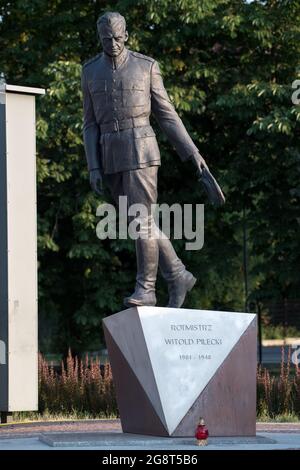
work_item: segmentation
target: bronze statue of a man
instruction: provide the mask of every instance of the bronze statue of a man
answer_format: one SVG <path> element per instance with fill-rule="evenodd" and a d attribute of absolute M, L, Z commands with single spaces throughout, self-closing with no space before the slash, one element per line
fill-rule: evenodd
<path fill-rule="evenodd" d="M 124 17 L 115 12 L 109 12 L 98 18 L 97 29 L 104 51 L 84 64 L 82 71 L 82 82 L 84 113 L 83 135 L 91 186 L 100 195 L 103 191 L 103 183 L 107 185 L 116 204 L 120 195 L 127 195 L 128 205 L 142 203 L 149 207 L 157 202 L 157 174 L 160 163 L 160 154 L 155 134 L 148 119 L 152 112 L 163 130 L 183 161 L 192 160 L 200 176 L 208 168 L 171 103 L 164 86 L 158 63 L 154 59 L 130 50 L 125 47 L 128 36 Z M 169 298 L 168 307 L 181 307 L 187 292 L 194 286 L 196 279 L 185 267 L 177 255 L 169 239 L 164 237 L 146 239 L 140 238 L 136 240 L 137 273 L 135 292 L 124 300 L 125 306 L 156 305 L 155 286 L 158 267 L 168 284 Z M 148 226 L 152 223 L 151 216 L 143 222 Z"/>

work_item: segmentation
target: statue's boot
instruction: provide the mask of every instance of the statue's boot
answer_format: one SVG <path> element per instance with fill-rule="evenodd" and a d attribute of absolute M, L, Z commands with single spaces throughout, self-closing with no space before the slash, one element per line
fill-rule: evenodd
<path fill-rule="evenodd" d="M 167 306 L 173 308 L 179 308 L 183 305 L 187 292 L 191 290 L 194 286 L 197 280 L 189 271 L 185 270 L 182 274 L 172 281 L 171 280 L 168 284 L 169 300 Z"/>
<path fill-rule="evenodd" d="M 179 308 L 183 305 L 187 292 L 193 288 L 197 279 L 193 275 L 193 274 L 186 270 L 185 266 L 177 255 L 169 239 L 168 238 L 160 237 L 158 241 L 159 251 L 159 265 L 162 275 L 168 284 L 169 300 L 166 307 Z"/>
<path fill-rule="evenodd" d="M 158 265 L 158 247 L 157 240 L 153 239 L 139 239 L 136 240 L 136 248 L 137 270 L 136 285 L 134 293 L 131 296 L 124 299 L 124 303 L 126 307 L 139 306 L 154 306 L 156 303 L 155 287 Z"/>

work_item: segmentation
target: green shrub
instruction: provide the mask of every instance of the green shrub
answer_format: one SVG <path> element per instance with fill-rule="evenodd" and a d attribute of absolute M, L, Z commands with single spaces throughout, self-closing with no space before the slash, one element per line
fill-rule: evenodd
<path fill-rule="evenodd" d="M 117 407 L 114 388 L 112 378 L 111 368 L 108 363 L 101 365 L 98 358 L 90 360 L 87 355 L 84 361 L 80 360 L 76 357 L 73 358 L 70 350 L 65 364 L 62 360 L 61 370 L 61 374 L 55 371 L 53 365 L 48 364 L 41 354 L 39 356 L 39 410 L 41 413 L 60 414 L 68 414 L 72 413 L 87 414 L 90 416 L 95 416 L 111 417 L 117 415 Z"/>
<path fill-rule="evenodd" d="M 49 365 L 40 353 L 39 358 L 39 412 L 46 417 L 59 415 L 68 416 L 81 416 L 110 418 L 119 416 L 117 405 L 110 363 L 100 364 L 100 359 L 89 359 L 87 355 L 84 361 L 72 356 L 70 350 L 67 359 L 61 366 L 61 374 L 55 371 L 53 365 Z M 292 371 L 291 360 L 291 351 L 289 350 L 287 363 L 284 359 L 284 349 L 282 349 L 281 369 L 278 376 L 262 366 L 258 366 L 257 377 L 257 418 L 264 421 L 271 420 L 279 421 L 284 419 L 295 420 L 300 418 L 300 369 L 297 365 Z"/>
<path fill-rule="evenodd" d="M 260 366 L 257 373 L 257 416 L 265 421 L 266 418 L 278 420 L 277 418 L 284 415 L 289 416 L 295 416 L 300 418 L 300 370 L 299 365 L 295 366 L 295 373 L 291 374 L 291 351 L 289 350 L 287 363 L 284 360 L 284 349 L 282 348 L 281 370 L 279 376 L 271 374 L 267 369 Z"/>

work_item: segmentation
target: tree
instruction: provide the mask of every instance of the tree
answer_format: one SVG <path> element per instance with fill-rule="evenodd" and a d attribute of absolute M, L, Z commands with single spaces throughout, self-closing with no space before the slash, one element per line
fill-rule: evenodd
<path fill-rule="evenodd" d="M 102 317 L 119 310 L 124 296 L 130 292 L 134 284 L 135 266 L 134 245 L 129 241 L 99 241 L 95 234 L 96 219 L 95 212 L 100 199 L 90 192 L 81 135 L 81 103 L 80 74 L 82 62 L 98 52 L 95 25 L 97 17 L 107 10 L 117 10 L 126 17 L 130 35 L 128 47 L 156 58 L 160 63 L 167 89 L 186 126 L 223 188 L 227 198 L 226 206 L 218 209 L 205 205 L 205 248 L 198 252 L 184 252 L 184 241 L 176 241 L 175 245 L 183 260 L 199 280 L 187 301 L 186 306 L 240 311 L 250 299 L 291 298 L 299 291 L 299 252 L 297 240 L 299 221 L 299 107 L 291 103 L 292 83 L 297 77 L 299 57 L 299 1 L 274 0 L 247 2 L 240 0 L 182 0 L 178 2 L 146 0 L 122 0 L 108 4 L 102 1 L 17 0 L 13 2 L 0 1 L 1 15 L 0 29 L 1 47 L 0 69 L 10 83 L 46 87 L 48 92 L 38 103 L 38 179 L 40 344 L 42 350 L 65 349 L 70 345 L 76 351 L 98 348 L 102 337 L 100 330 Z M 159 135 L 163 164 L 159 171 L 159 202 L 205 202 L 204 196 L 192 164 L 181 163 L 164 136 Z M 166 300 L 166 286 L 158 282 L 160 304 Z"/>

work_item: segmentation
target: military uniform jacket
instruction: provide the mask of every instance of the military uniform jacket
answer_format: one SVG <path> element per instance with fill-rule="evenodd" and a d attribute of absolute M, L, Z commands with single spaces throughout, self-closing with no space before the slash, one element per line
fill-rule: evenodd
<path fill-rule="evenodd" d="M 160 165 L 160 154 L 155 134 L 149 122 L 149 117 L 152 111 L 159 124 L 183 161 L 187 159 L 198 151 L 173 106 L 164 87 L 158 64 L 155 60 L 139 53 L 134 52 L 125 48 L 117 58 L 113 58 L 103 53 L 83 65 L 82 74 L 83 106 L 84 114 L 83 130 L 85 149 L 89 170 L 99 168 L 106 174 L 135 169 L 153 165 Z"/>

